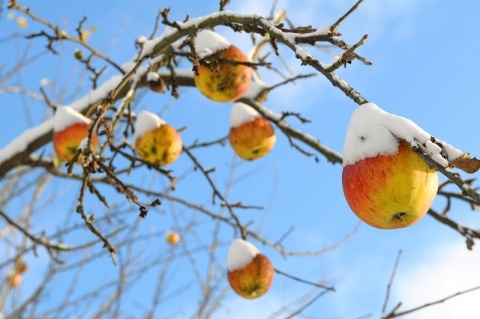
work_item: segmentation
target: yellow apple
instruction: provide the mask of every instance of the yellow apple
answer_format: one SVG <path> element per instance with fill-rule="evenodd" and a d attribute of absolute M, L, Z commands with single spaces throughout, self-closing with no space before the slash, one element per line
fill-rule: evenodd
<path fill-rule="evenodd" d="M 242 239 L 237 239 L 232 242 L 228 255 L 228 270 L 227 274 L 230 286 L 236 293 L 242 297 L 249 299 L 257 298 L 265 294 L 269 289 L 273 281 L 274 275 L 274 267 L 268 258 L 262 254 L 250 243 Z"/>
<path fill-rule="evenodd" d="M 212 55 L 208 56 L 209 66 L 202 65 L 198 65 L 197 72 L 194 76 L 195 84 L 199 91 L 209 99 L 219 102 L 231 102 L 236 100 L 243 96 L 250 86 L 252 70 L 249 66 L 239 64 L 235 65 L 235 62 L 248 62 L 247 58 L 242 51 L 232 44 L 225 49 L 216 52 Z"/>
<path fill-rule="evenodd" d="M 54 148 L 58 158 L 62 161 L 70 161 L 75 155 L 82 141 L 83 140 L 88 137 L 89 125 L 84 123 L 77 123 L 69 126 L 63 130 L 59 132 L 55 132 L 53 140 Z M 95 133 L 92 137 L 92 145 L 95 150 L 98 146 L 98 138 Z"/>
<path fill-rule="evenodd" d="M 167 231 L 166 236 L 166 242 L 171 245 L 177 245 L 179 243 L 180 239 L 180 237 L 178 233 L 171 231 Z"/>
<path fill-rule="evenodd" d="M 146 111 L 142 111 L 137 119 L 135 126 L 135 137 L 134 135 L 135 150 L 138 154 L 140 158 L 152 164 L 164 166 L 169 165 L 176 161 L 180 154 L 183 146 L 181 138 L 177 131 L 170 125 L 153 113 Z"/>
<path fill-rule="evenodd" d="M 397 154 L 380 155 L 360 160 L 353 164 L 344 166 L 342 177 L 342 182 L 344 194 L 351 209 L 361 220 L 374 227 L 382 229 L 391 229 L 407 227 L 421 219 L 429 209 L 436 195 L 438 187 L 438 176 L 436 171 L 428 166 L 422 158 L 414 152 L 406 142 L 400 140 Z"/>

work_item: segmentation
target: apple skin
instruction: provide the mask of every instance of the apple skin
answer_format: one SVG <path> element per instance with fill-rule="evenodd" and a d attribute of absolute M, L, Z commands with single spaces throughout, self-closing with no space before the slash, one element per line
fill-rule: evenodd
<path fill-rule="evenodd" d="M 393 155 L 379 155 L 375 157 L 363 159 L 352 165 L 348 165 L 343 168 L 342 181 L 344 194 L 351 209 L 363 222 L 380 229 L 392 229 L 408 227 L 422 218 L 428 211 L 436 195 L 438 187 L 438 175 L 436 171 L 428 166 L 421 157 L 414 152 L 406 142 L 400 141 L 398 153 Z"/>
<path fill-rule="evenodd" d="M 276 142 L 276 136 L 269 120 L 261 117 L 248 122 L 246 122 L 236 127 L 231 127 L 229 134 L 229 140 L 232 147 L 238 156 L 246 160 L 252 161 L 267 155 L 273 148 Z"/>
<path fill-rule="evenodd" d="M 176 161 L 180 154 L 183 146 L 181 138 L 177 131 L 170 125 L 165 123 L 147 132 L 142 136 L 136 139 L 135 144 L 135 151 L 139 154 L 140 158 L 152 164 L 163 166 L 169 165 Z"/>
<path fill-rule="evenodd" d="M 76 123 L 69 126 L 63 130 L 54 133 L 53 140 L 54 149 L 56 153 L 59 160 L 64 161 L 70 161 L 75 155 L 81 142 L 88 136 L 89 125 L 85 123 Z M 92 146 L 94 150 L 98 147 L 98 136 L 94 133 L 92 137 Z M 80 157 L 79 159 L 80 163 L 81 161 Z"/>
<path fill-rule="evenodd" d="M 212 70 L 208 67 L 203 65 L 198 65 L 197 72 L 194 76 L 195 84 L 199 91 L 208 98 L 215 101 L 224 103 L 234 101 L 240 98 L 249 88 L 251 81 L 251 68 L 245 65 L 236 65 L 226 62 L 218 61 L 218 68 Z M 242 51 L 232 44 L 227 49 L 219 51 L 209 57 L 222 59 L 240 62 L 248 62 L 247 58 Z"/>
<path fill-rule="evenodd" d="M 274 268 L 269 259 L 259 252 L 246 267 L 232 271 L 228 271 L 227 275 L 231 288 L 239 295 L 247 299 L 252 299 L 257 298 L 265 294 L 269 289 L 273 281 L 274 275 Z"/>

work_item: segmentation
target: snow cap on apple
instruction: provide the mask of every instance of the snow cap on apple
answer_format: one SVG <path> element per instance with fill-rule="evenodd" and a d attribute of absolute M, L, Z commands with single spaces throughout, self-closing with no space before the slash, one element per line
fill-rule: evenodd
<path fill-rule="evenodd" d="M 238 156 L 246 160 L 255 160 L 268 154 L 273 148 L 276 142 L 276 136 L 269 120 L 263 117 L 254 109 L 248 105 L 243 103 L 238 102 L 233 105 L 231 110 L 229 140 L 232 147 Z"/>
<path fill-rule="evenodd" d="M 133 140 L 136 152 L 139 154 L 140 158 L 152 164 L 164 166 L 169 165 L 176 161 L 180 154 L 183 146 L 181 138 L 177 131 L 170 125 L 154 113 L 144 110 L 139 114 L 135 123 L 135 132 L 133 136 Z"/>
<path fill-rule="evenodd" d="M 153 130 L 162 125 L 167 123 L 157 115 L 151 112 L 146 110 L 142 110 L 137 116 L 135 124 L 135 131 L 133 135 L 133 141 L 134 143 L 147 132 Z"/>
<path fill-rule="evenodd" d="M 257 298 L 265 294 L 269 289 L 273 281 L 274 273 L 274 269 L 269 259 L 262 254 L 254 245 L 242 239 L 235 239 L 232 242 L 228 252 L 227 264 L 228 270 L 227 274 L 230 285 L 235 292 L 242 297 L 249 299 Z"/>
<path fill-rule="evenodd" d="M 234 239 L 231 244 L 229 250 L 227 260 L 227 266 L 229 271 L 233 271 L 244 268 L 253 261 L 253 260 L 260 252 L 254 245 L 242 239 Z"/>
<path fill-rule="evenodd" d="M 448 162 L 457 159 L 465 153 L 436 138 L 436 142 L 442 145 L 442 148 L 432 141 L 432 136 L 419 127 L 416 123 L 406 118 L 389 113 L 383 110 L 373 103 L 365 103 L 355 109 L 351 116 L 346 135 L 343 152 L 343 166 L 354 164 L 358 161 L 367 158 L 374 157 L 378 155 L 389 155 L 397 153 L 398 142 L 402 139 L 414 147 L 423 145 L 431 156 L 433 160 L 445 167 L 448 167 Z"/>
<path fill-rule="evenodd" d="M 422 158 L 412 150 L 411 146 L 423 146 L 433 159 L 443 164 L 446 160 L 442 156 L 440 147 L 431 141 L 431 136 L 410 120 L 385 112 L 373 103 L 367 103 L 358 107 L 352 114 L 345 139 L 342 181 L 343 188 L 346 199 L 351 209 L 361 220 L 374 227 L 382 229 L 389 229 L 406 227 L 412 225 L 424 216 L 430 207 L 436 195 L 438 184 L 437 172 L 428 166 Z M 455 155 L 458 150 L 448 147 L 450 155 Z"/>
<path fill-rule="evenodd" d="M 58 158 L 62 161 L 70 161 L 75 155 L 80 146 L 86 142 L 84 141 L 88 136 L 88 131 L 90 126 L 91 120 L 69 106 L 58 108 L 53 119 L 54 124 L 53 131 L 54 131 L 53 140 L 54 149 Z M 98 145 L 98 138 L 96 134 L 92 134 L 92 145 L 95 150 Z"/>
<path fill-rule="evenodd" d="M 204 29 L 197 34 L 194 41 L 196 53 L 198 54 L 199 58 L 204 58 L 213 54 L 219 51 L 225 50 L 232 44 L 228 40 L 217 33 L 208 29 Z"/>
<path fill-rule="evenodd" d="M 65 107 L 61 107 L 56 110 L 54 118 L 54 133 L 62 131 L 71 125 L 80 123 L 83 124 L 90 125 L 91 120 L 72 108 L 68 106 Z"/>

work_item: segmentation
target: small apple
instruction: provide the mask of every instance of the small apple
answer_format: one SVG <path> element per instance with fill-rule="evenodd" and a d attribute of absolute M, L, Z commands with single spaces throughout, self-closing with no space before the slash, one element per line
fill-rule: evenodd
<path fill-rule="evenodd" d="M 75 155 L 82 141 L 88 137 L 88 131 L 90 127 L 90 120 L 77 111 L 70 107 L 63 107 L 56 110 L 54 118 L 54 125 L 53 146 L 59 160 L 64 161 L 70 161 Z M 98 147 L 98 136 L 94 133 L 92 136 L 92 146 L 94 150 Z"/>
<path fill-rule="evenodd" d="M 248 59 L 242 51 L 214 32 L 207 30 L 203 30 L 197 36 L 195 40 L 195 46 L 200 59 L 209 65 L 198 65 L 196 74 L 194 76 L 195 85 L 201 93 L 210 99 L 219 102 L 231 102 L 240 98 L 248 89 L 251 83 L 252 71 L 250 67 L 239 63 L 248 62 Z"/>
<path fill-rule="evenodd" d="M 15 287 L 15 288 L 20 286 L 22 282 L 22 276 L 20 273 L 11 271 L 13 272 L 9 273 L 9 275 L 8 273 L 5 279 L 7 284 L 11 286 L 11 287 Z"/>
<path fill-rule="evenodd" d="M 165 82 L 161 76 L 156 72 L 148 72 L 147 75 L 147 84 L 150 89 L 155 92 L 160 93 L 165 93 Z"/>
<path fill-rule="evenodd" d="M 268 154 L 273 148 L 276 142 L 276 136 L 273 127 L 268 119 L 264 118 L 255 110 L 246 104 L 237 102 L 233 105 L 230 118 L 230 127 L 229 138 L 230 144 L 238 156 L 246 160 L 255 160 Z"/>
<path fill-rule="evenodd" d="M 180 239 L 180 238 L 179 234 L 173 231 L 168 231 L 166 232 L 166 236 L 165 238 L 167 243 L 171 245 L 176 245 L 179 243 Z"/>
<path fill-rule="evenodd" d="M 391 229 L 407 227 L 419 221 L 427 212 L 432 204 L 438 190 L 438 175 L 436 171 L 428 166 L 422 158 L 412 150 L 409 144 L 398 136 L 405 136 L 419 132 L 414 123 L 404 118 L 387 113 L 373 104 L 369 103 L 359 106 L 352 116 L 347 132 L 344 149 L 344 158 L 342 178 L 343 191 L 348 204 L 352 210 L 361 220 L 374 227 L 381 229 Z M 396 134 L 392 133 L 394 129 Z"/>
<path fill-rule="evenodd" d="M 17 23 L 20 27 L 25 28 L 28 26 L 28 22 L 25 17 L 21 16 L 19 16 L 16 21 L 17 21 Z"/>
<path fill-rule="evenodd" d="M 135 125 L 135 133 L 133 138 L 136 151 L 140 157 L 142 159 L 152 164 L 164 166 L 169 165 L 176 161 L 180 154 L 183 146 L 181 138 L 177 131 L 158 116 L 148 111 L 143 110 L 138 116 Z"/>
<path fill-rule="evenodd" d="M 247 299 L 252 299 L 257 298 L 265 294 L 269 289 L 273 281 L 274 275 L 274 270 L 273 266 L 268 258 L 259 252 L 257 248 L 250 243 L 242 239 L 235 239 L 230 246 L 228 254 L 228 271 L 227 275 L 231 288 L 239 295 Z"/>

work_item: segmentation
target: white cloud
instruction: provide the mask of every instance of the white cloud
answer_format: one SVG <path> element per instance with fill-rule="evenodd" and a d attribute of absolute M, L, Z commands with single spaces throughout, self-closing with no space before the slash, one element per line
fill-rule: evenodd
<path fill-rule="evenodd" d="M 468 251 L 463 242 L 447 245 L 440 245 L 421 256 L 417 263 L 410 263 L 406 270 L 400 265 L 394 285 L 394 297 L 390 303 L 390 307 L 399 301 L 403 302 L 400 310 L 405 310 L 444 298 L 448 296 L 480 285 L 480 271 L 478 271 L 480 263 L 480 256 L 479 247 L 474 247 L 474 251 Z M 470 293 L 458 296 L 445 302 L 424 309 L 407 316 L 408 319 L 425 318 L 447 319 L 480 318 L 480 308 L 477 303 L 480 298 L 480 289 Z"/>

